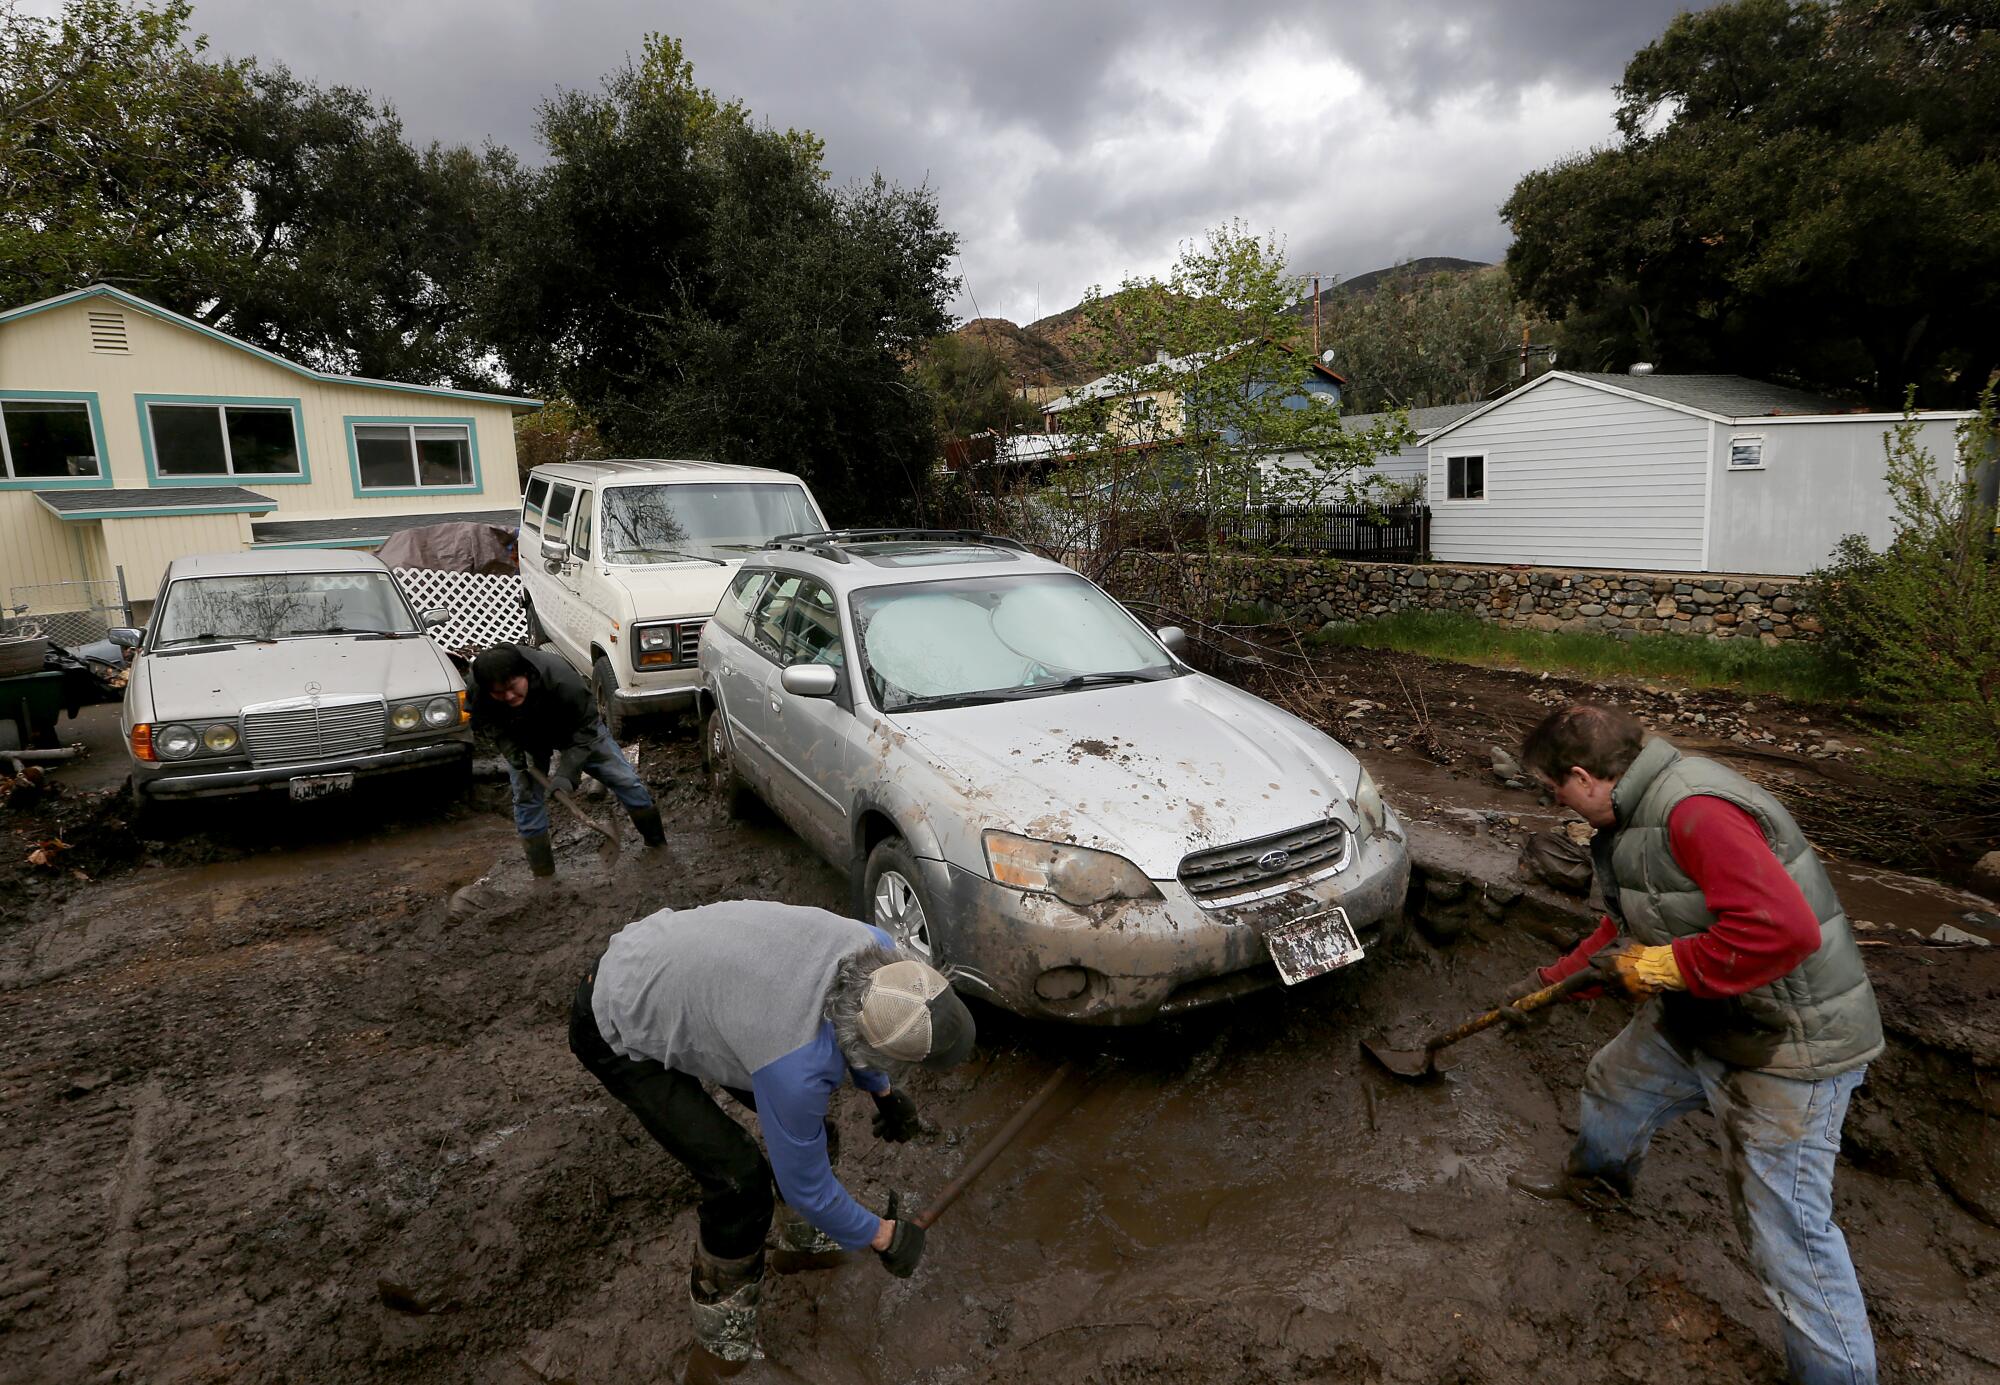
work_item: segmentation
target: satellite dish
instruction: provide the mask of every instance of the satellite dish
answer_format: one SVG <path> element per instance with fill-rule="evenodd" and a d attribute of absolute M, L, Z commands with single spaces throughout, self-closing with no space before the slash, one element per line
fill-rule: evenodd
<path fill-rule="evenodd" d="M 1330 348 L 1323 351 L 1319 356 L 1319 360 L 1322 365 L 1331 366 L 1335 358 L 1335 352 Z"/>
<path fill-rule="evenodd" d="M 1548 352 L 1547 362 L 1550 369 L 1554 369 L 1557 365 L 1558 353 L 1553 349 Z"/>

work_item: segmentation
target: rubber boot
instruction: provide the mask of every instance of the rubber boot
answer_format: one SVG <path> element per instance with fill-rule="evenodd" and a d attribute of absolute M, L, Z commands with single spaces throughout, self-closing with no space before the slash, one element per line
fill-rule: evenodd
<path fill-rule="evenodd" d="M 648 848 L 658 848 L 665 846 L 665 834 L 660 813 L 656 805 L 650 805 L 646 808 L 630 810 L 631 820 Z"/>
<path fill-rule="evenodd" d="M 555 861 L 549 833 L 545 831 L 534 835 L 521 838 L 532 876 L 540 879 L 552 877 L 555 873 Z"/>
<path fill-rule="evenodd" d="M 1601 1176 L 1576 1174 L 1566 1168 L 1546 1173 L 1515 1172 L 1508 1175 L 1506 1181 L 1510 1187 L 1545 1201 L 1566 1200 L 1592 1210 L 1601 1210 L 1620 1204 L 1629 1194 L 1629 1189 L 1619 1185 L 1617 1181 Z"/>
<path fill-rule="evenodd" d="M 691 1382 L 723 1378 L 741 1372 L 750 1361 L 763 1358 L 757 1331 L 763 1283 L 764 1253 L 761 1248 L 751 1255 L 733 1259 L 717 1258 L 697 1244 L 690 1276 L 690 1313 L 695 1336 L 685 1378 Z"/>

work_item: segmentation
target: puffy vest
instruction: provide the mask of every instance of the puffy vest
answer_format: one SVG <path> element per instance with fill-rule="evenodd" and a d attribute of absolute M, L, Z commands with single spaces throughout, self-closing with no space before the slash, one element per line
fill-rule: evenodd
<path fill-rule="evenodd" d="M 1696 882 L 1677 865 L 1669 845 L 1669 816 L 1681 801 L 1696 794 L 1721 798 L 1749 812 L 1820 923 L 1821 945 L 1787 975 L 1747 993 L 1719 1001 L 1671 991 L 1663 997 L 1665 1026 L 1671 1036 L 1733 1066 L 1804 1080 L 1828 1077 L 1857 1067 L 1882 1052 L 1884 1041 L 1876 1001 L 1843 908 L 1818 858 L 1791 815 L 1777 799 L 1735 772 L 1710 760 L 1684 757 L 1669 742 L 1654 737 L 1615 784 L 1612 801 L 1619 827 L 1593 845 L 1600 885 L 1608 907 L 1640 942 L 1656 946 L 1705 932 L 1715 921 Z"/>

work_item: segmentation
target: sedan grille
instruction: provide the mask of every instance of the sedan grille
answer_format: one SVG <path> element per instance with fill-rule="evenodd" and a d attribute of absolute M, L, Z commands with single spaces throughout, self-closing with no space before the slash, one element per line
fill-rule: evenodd
<path fill-rule="evenodd" d="M 701 635 L 705 622 L 700 620 L 680 622 L 677 629 L 677 656 L 680 663 L 685 664 L 697 661 Z"/>
<path fill-rule="evenodd" d="M 253 764 L 279 764 L 308 761 L 375 750 L 383 747 L 385 734 L 385 704 L 381 698 L 294 700 L 244 709 L 241 732 Z"/>
<path fill-rule="evenodd" d="M 1229 907 L 1279 895 L 1345 868 L 1351 859 L 1354 838 L 1342 823 L 1329 819 L 1259 839 L 1193 853 L 1182 861 L 1178 879 L 1200 905 L 1212 909 Z"/>

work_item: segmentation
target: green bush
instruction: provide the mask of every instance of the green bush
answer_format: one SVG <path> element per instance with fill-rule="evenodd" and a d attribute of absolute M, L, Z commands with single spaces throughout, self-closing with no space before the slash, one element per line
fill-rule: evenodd
<path fill-rule="evenodd" d="M 1977 416 L 1958 431 L 1958 456 L 1945 463 L 1920 446 L 1913 406 L 1888 438 L 1886 475 L 1895 507 L 1895 536 L 1879 553 L 1858 535 L 1845 538 L 1828 565 L 1812 574 L 1810 594 L 1835 654 L 1845 662 L 1865 694 L 1894 719 L 1887 740 L 1902 754 L 1885 757 L 1883 767 L 1929 783 L 1987 792 L 2000 791 L 2000 546 L 1996 546 L 1995 507 L 1979 494 L 1980 469 L 1992 465 L 1999 433 L 1990 386 Z"/>

